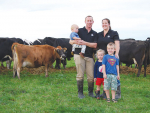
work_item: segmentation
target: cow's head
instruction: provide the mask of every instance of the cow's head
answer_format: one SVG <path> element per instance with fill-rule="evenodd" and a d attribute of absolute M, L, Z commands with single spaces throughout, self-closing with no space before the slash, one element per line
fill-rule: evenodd
<path fill-rule="evenodd" d="M 61 46 L 57 46 L 57 48 L 55 48 L 56 53 L 57 51 L 57 56 L 56 57 L 62 60 L 64 60 L 65 56 L 66 57 L 65 53 L 67 49 L 68 48 L 62 48 Z"/>

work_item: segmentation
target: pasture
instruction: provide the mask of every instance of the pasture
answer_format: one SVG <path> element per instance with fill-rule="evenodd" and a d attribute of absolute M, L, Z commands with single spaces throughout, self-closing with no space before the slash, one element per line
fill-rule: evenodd
<path fill-rule="evenodd" d="M 78 98 L 76 78 L 76 74 L 75 65 L 72 57 L 72 60 L 67 62 L 67 68 L 59 70 L 54 69 L 50 69 L 49 73 L 49 77 L 45 78 L 45 71 L 39 74 L 37 73 L 32 74 L 26 69 L 21 72 L 20 81 L 17 77 L 13 79 L 13 73 L 12 69 L 5 71 L 0 70 L 0 113 L 57 113 L 81 113 L 79 112 L 86 113 L 150 113 L 150 74 L 147 74 L 147 77 L 144 78 L 142 73 L 140 77 L 136 77 L 136 73 L 121 74 L 121 94 L 122 98 L 116 103 L 107 103 L 106 100 L 97 100 L 96 98 L 92 98 L 88 96 L 88 88 L 86 78 L 86 74 L 84 80 L 84 91 L 85 99 L 80 99 Z M 93 87 L 96 89 L 96 86 Z"/>

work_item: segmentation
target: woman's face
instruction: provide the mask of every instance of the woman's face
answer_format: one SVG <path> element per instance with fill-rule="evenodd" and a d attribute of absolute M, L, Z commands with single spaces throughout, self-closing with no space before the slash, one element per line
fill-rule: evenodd
<path fill-rule="evenodd" d="M 110 25 L 107 20 L 103 20 L 102 23 L 103 30 L 108 30 L 110 26 Z"/>

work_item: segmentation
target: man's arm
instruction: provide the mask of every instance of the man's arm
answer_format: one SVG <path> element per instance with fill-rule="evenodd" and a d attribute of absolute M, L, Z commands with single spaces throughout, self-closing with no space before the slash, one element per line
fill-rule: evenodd
<path fill-rule="evenodd" d="M 92 48 L 97 48 L 97 43 L 92 43 L 81 40 L 80 42 L 79 40 L 79 45 L 85 45 Z"/>

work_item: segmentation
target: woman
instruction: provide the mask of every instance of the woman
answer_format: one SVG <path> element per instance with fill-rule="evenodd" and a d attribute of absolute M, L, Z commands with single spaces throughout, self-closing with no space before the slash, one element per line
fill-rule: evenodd
<path fill-rule="evenodd" d="M 118 31 L 115 31 L 111 30 L 110 24 L 110 20 L 106 18 L 102 20 L 102 23 L 103 31 L 98 33 L 98 37 L 97 46 L 98 49 L 102 49 L 105 50 L 106 54 L 107 52 L 107 44 L 111 42 L 114 42 L 116 47 L 115 55 L 117 59 L 118 57 L 119 59 L 119 55 L 120 45 L 119 36 L 117 32 Z M 118 88 L 117 86 L 116 96 L 115 94 L 116 99 L 122 98 L 121 97 L 120 82 L 121 81 L 117 80 L 118 83 L 117 84 Z M 103 97 L 105 97 L 105 94 L 103 90 Z"/>

